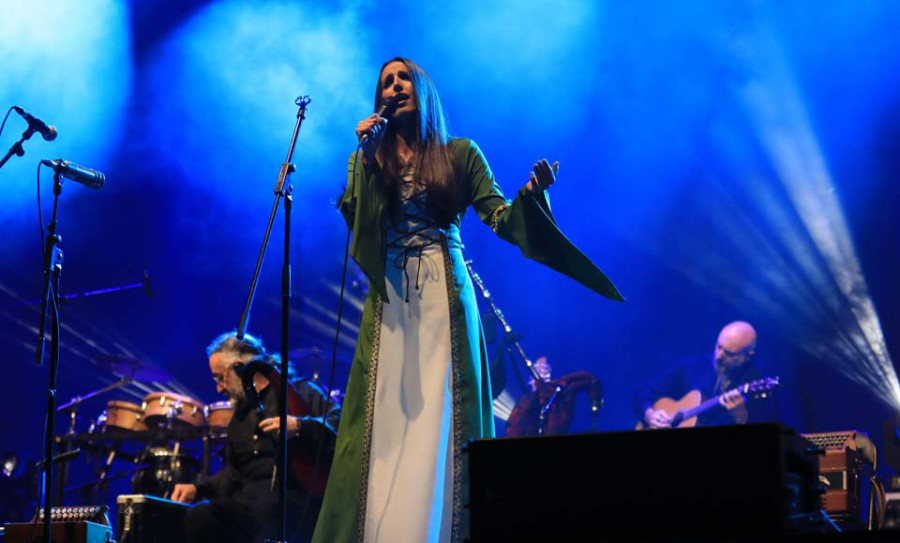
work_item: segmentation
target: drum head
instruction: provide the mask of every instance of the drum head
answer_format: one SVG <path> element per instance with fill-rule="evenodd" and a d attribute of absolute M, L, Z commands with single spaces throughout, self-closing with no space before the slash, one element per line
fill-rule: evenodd
<path fill-rule="evenodd" d="M 140 405 L 131 402 L 121 401 L 108 401 L 106 411 L 106 418 L 102 419 L 104 431 L 120 430 L 133 431 L 142 431 L 147 430 L 147 426 L 143 421 L 143 410 Z"/>
<path fill-rule="evenodd" d="M 144 410 L 144 415 L 143 419 L 147 426 L 157 428 L 202 427 L 206 421 L 203 406 L 199 401 L 187 396 L 170 392 L 160 392 L 147 395 L 144 399 L 142 406 Z"/>

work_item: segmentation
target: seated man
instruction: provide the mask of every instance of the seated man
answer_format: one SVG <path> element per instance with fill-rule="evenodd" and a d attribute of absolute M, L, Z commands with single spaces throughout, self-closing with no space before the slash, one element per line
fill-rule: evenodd
<path fill-rule="evenodd" d="M 546 356 L 542 356 L 533 364 L 540 381 L 536 380 L 533 375 L 527 383 L 531 391 L 523 395 L 516 404 L 507 421 L 506 436 L 513 437 L 535 435 L 555 435 L 568 433 L 574 417 L 576 393 L 587 391 L 591 407 L 591 413 L 594 418 L 602 404 L 602 384 L 591 372 L 581 371 L 569 374 L 559 379 L 551 380 L 552 368 Z"/>
<path fill-rule="evenodd" d="M 686 421 L 685 426 L 707 426 L 756 422 L 771 422 L 776 420 L 775 402 L 770 399 L 768 392 L 778 381 L 763 379 L 759 371 L 750 361 L 755 352 L 757 336 L 755 329 L 748 322 L 736 321 L 725 326 L 720 333 L 712 355 L 695 356 L 682 361 L 638 390 L 633 408 L 640 421 L 638 428 L 665 428 L 679 425 L 681 421 L 672 418 L 679 409 L 691 408 L 718 396 L 718 401 L 696 413 L 696 425 L 692 417 Z M 745 396 L 738 387 L 752 382 L 754 391 L 761 393 Z"/>
<path fill-rule="evenodd" d="M 240 373 L 249 362 L 262 359 L 270 363 L 277 361 L 277 357 L 269 356 L 259 340 L 247 334 L 239 341 L 234 333 L 226 333 L 215 339 L 207 349 L 209 364 L 218 392 L 225 394 L 234 407 L 234 413 L 227 430 L 227 439 L 223 469 L 206 480 L 193 484 L 177 484 L 172 495 L 173 500 L 186 503 L 203 500 L 188 511 L 186 519 L 187 540 L 192 543 L 205 542 L 258 542 L 277 538 L 279 509 L 275 474 L 278 420 L 277 396 L 266 377 L 259 372 L 252 375 L 254 387 L 265 412 L 265 417 L 261 417 L 255 401 L 247 396 Z M 332 454 L 341 407 L 328 399 L 321 387 L 306 379 L 291 382 L 309 408 L 309 415 L 302 417 L 288 416 L 287 425 L 289 440 L 325 441 L 322 451 L 321 469 L 327 474 L 328 459 Z M 309 493 L 290 477 L 287 492 L 287 540 L 293 542 L 309 541 L 318 515 L 320 500 L 312 495 L 305 517 L 301 519 Z"/>

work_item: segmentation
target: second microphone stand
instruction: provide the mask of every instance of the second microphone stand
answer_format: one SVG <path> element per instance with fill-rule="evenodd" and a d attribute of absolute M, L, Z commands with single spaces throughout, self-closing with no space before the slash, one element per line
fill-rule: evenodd
<path fill-rule="evenodd" d="M 4 166 L 6 162 L 10 159 L 13 154 L 20 157 L 24 156 L 25 153 L 23 143 L 31 138 L 36 131 L 34 127 L 29 126 L 23 133 L 19 140 L 11 146 L 11 147 L 1 159 L 0 157 L 0 169 Z"/>
<path fill-rule="evenodd" d="M 278 401 L 279 409 L 279 440 L 276 467 L 277 473 L 279 510 L 277 543 L 286 543 L 286 507 L 287 473 L 287 419 L 288 365 L 291 282 L 290 247 L 291 233 L 292 186 L 287 183 L 287 176 L 296 169 L 291 161 L 301 126 L 305 116 L 307 106 L 311 101 L 308 96 L 297 97 L 295 103 L 299 108 L 295 125 L 286 159 L 282 166 L 274 189 L 275 197 L 245 306 L 237 331 L 237 340 L 242 340 L 246 332 L 249 315 L 255 295 L 262 266 L 280 201 L 283 197 L 285 214 L 284 227 L 284 249 L 282 274 L 281 363 L 280 369 L 281 389 Z"/>
<path fill-rule="evenodd" d="M 510 342 L 524 362 L 536 382 L 543 382 L 548 381 L 542 377 L 534 366 L 533 362 L 528 358 L 517 338 L 513 336 L 512 329 L 507 322 L 502 312 L 494 302 L 489 291 L 485 286 L 479 274 L 475 272 L 470 259 L 465 259 L 465 264 L 470 275 L 482 294 L 494 315 L 503 328 L 506 338 L 512 338 Z"/>

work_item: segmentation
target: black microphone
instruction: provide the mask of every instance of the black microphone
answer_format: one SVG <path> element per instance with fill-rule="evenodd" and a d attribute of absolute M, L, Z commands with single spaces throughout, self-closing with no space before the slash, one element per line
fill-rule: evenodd
<path fill-rule="evenodd" d="M 380 108 L 376 112 L 378 116 L 383 118 L 388 119 L 392 116 L 396 108 L 398 100 L 409 99 L 408 95 L 401 93 L 392 96 L 383 101 Z M 360 145 L 363 145 L 372 134 L 373 133 L 365 133 L 360 140 Z"/>
<path fill-rule="evenodd" d="M 51 168 L 62 176 L 95 190 L 102 188 L 105 182 L 105 175 L 101 172 L 72 163 L 62 159 L 54 160 L 44 159 L 40 163 Z"/>
<path fill-rule="evenodd" d="M 149 272 L 146 268 L 143 272 L 143 279 L 142 283 L 144 288 L 146 297 L 149 298 L 154 298 L 154 292 L 152 288 Z"/>
<path fill-rule="evenodd" d="M 52 141 L 56 139 L 57 135 L 57 130 L 53 125 L 48 125 L 39 119 L 36 118 L 18 106 L 13 106 L 14 110 L 27 121 L 29 128 L 40 133 L 45 141 Z"/>

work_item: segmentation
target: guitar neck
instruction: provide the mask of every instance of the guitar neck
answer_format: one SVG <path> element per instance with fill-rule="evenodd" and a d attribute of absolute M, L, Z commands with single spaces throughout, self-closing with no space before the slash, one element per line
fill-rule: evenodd
<path fill-rule="evenodd" d="M 683 412 L 683 420 L 687 420 L 713 408 L 719 404 L 719 400 L 725 394 L 720 394 L 704 402 L 697 406 Z"/>

